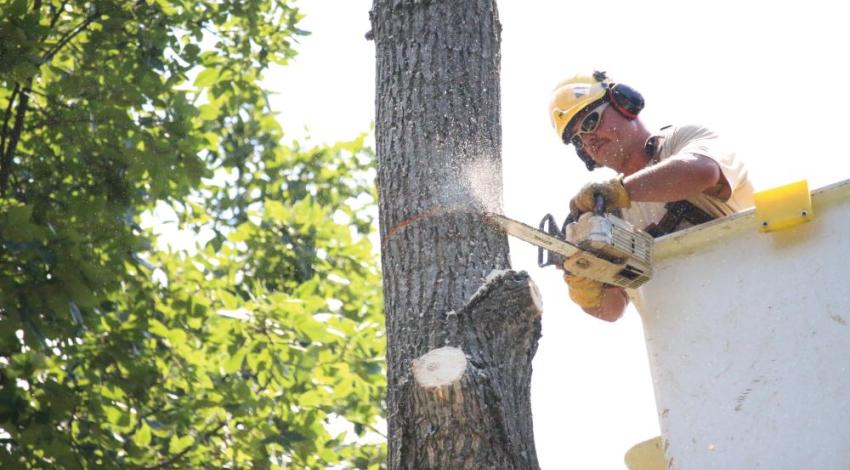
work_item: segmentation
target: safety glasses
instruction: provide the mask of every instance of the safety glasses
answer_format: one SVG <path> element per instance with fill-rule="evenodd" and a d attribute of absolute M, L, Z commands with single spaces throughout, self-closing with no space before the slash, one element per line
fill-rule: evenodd
<path fill-rule="evenodd" d="M 593 108 L 578 124 L 576 129 L 569 141 L 574 145 L 576 149 L 581 149 L 583 145 L 581 134 L 594 132 L 598 128 L 601 121 L 602 115 L 609 103 L 606 101 Z"/>

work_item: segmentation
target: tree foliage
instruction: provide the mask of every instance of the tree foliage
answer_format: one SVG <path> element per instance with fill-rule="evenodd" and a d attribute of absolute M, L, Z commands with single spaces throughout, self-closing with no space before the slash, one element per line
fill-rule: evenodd
<path fill-rule="evenodd" d="M 371 172 L 374 157 L 361 138 L 331 146 L 281 145 L 282 132 L 261 88 L 262 73 L 273 64 L 284 64 L 294 56 L 300 14 L 290 1 L 93 0 L 0 0 L 0 397 L 0 468 L 325 468 L 331 465 L 365 468 L 384 462 L 384 445 L 363 443 L 382 411 L 384 346 L 379 276 L 369 239 L 374 201 Z M 162 249 L 153 231 L 140 227 L 142 215 L 158 206 L 172 208 L 184 236 L 198 241 L 194 250 Z M 334 431 L 351 425 L 355 437 Z"/>

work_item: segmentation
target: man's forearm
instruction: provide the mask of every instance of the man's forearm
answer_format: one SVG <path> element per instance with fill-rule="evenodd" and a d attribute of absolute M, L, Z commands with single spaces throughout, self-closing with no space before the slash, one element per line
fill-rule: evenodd
<path fill-rule="evenodd" d="M 698 155 L 685 154 L 668 159 L 624 177 L 623 184 L 632 202 L 666 202 L 684 199 L 695 196 L 717 185 L 722 178 L 722 174 L 716 162 L 710 158 Z"/>

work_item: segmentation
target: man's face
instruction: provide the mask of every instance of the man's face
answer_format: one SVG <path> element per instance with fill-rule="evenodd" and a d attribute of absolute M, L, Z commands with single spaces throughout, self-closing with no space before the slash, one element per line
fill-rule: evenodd
<path fill-rule="evenodd" d="M 605 106 L 601 110 L 598 123 L 592 131 L 581 132 L 582 124 L 587 128 L 592 128 L 586 121 L 593 121 L 595 112 L 600 112 L 597 108 L 589 110 L 577 120 L 577 133 L 583 150 L 598 164 L 612 169 L 618 172 L 623 172 L 628 155 L 627 151 L 631 128 L 627 119 L 609 106 Z"/>

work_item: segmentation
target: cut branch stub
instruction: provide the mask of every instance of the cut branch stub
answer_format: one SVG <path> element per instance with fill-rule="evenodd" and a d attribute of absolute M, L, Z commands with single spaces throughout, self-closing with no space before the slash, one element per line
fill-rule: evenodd
<path fill-rule="evenodd" d="M 462 350 L 454 347 L 444 347 L 430 351 L 419 358 L 413 360 L 412 365 L 413 375 L 418 386 L 426 388 L 433 388 L 451 385 L 460 380 L 466 370 L 467 362 L 466 357 Z"/>

